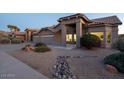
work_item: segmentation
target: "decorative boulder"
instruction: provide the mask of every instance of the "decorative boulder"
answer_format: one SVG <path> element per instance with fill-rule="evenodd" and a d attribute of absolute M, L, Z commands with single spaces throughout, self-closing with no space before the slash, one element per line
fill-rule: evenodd
<path fill-rule="evenodd" d="M 32 45 L 28 44 L 27 46 L 26 44 L 24 48 L 21 49 L 27 52 L 33 51 L 34 49 Z"/>
<path fill-rule="evenodd" d="M 108 65 L 106 65 L 106 70 L 108 70 L 110 72 L 114 73 L 118 73 L 118 70 L 116 69 L 117 68 L 111 65 L 106 64 Z"/>

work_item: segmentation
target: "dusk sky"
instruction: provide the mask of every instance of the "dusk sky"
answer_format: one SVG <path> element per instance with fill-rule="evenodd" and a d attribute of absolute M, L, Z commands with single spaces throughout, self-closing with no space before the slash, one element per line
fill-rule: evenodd
<path fill-rule="evenodd" d="M 18 26 L 21 30 L 22 31 L 24 31 L 25 28 L 40 28 L 49 26 L 54 25 L 58 24 L 57 23 L 57 21 L 60 17 L 69 16 L 67 15 L 71 15 L 74 13 L 69 14 L 71 13 L 0 13 L 0 30 L 9 31 L 9 29 L 7 27 L 8 24 L 14 25 Z M 98 18 L 103 17 L 115 15 L 119 17 L 122 22 L 124 23 L 124 13 L 85 13 L 86 16 L 90 19 Z M 120 25 L 122 26 L 119 26 L 119 33 L 121 34 L 123 33 L 124 35 L 124 25 Z"/>

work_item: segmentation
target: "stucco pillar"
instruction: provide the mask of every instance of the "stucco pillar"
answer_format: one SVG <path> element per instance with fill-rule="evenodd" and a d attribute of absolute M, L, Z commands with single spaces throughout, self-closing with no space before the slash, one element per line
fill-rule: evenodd
<path fill-rule="evenodd" d="M 28 37 L 27 36 L 28 32 L 26 30 L 25 34 L 26 32 L 25 37 L 25 41 L 27 42 L 28 41 Z"/>
<path fill-rule="evenodd" d="M 31 31 L 29 31 L 29 41 L 31 41 Z"/>
<path fill-rule="evenodd" d="M 105 30 L 103 33 L 103 40 L 104 48 L 108 47 L 107 46 L 107 34 Z"/>
<path fill-rule="evenodd" d="M 82 36 L 82 23 L 81 22 L 77 22 L 76 25 L 76 36 L 77 40 L 76 43 L 77 47 L 80 47 L 80 39 Z"/>
<path fill-rule="evenodd" d="M 62 46 L 66 46 L 66 33 L 67 29 L 65 25 L 63 23 L 62 25 L 62 37 L 61 35 L 62 39 Z"/>
<path fill-rule="evenodd" d="M 118 37 L 118 27 L 112 27 L 111 36 L 111 45 L 115 42 Z"/>

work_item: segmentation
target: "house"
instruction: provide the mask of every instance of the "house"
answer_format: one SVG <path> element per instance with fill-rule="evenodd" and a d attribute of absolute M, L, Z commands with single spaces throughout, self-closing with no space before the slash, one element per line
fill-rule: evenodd
<path fill-rule="evenodd" d="M 56 25 L 50 26 L 52 27 L 47 27 L 43 28 L 39 31 L 33 34 L 32 39 L 33 37 L 33 42 L 36 43 L 41 42 L 50 45 L 66 46 L 68 44 L 76 44 L 77 47 L 80 47 L 80 38 L 83 37 L 84 33 L 87 31 L 100 37 L 101 41 L 102 41 L 102 45 L 103 47 L 107 47 L 117 39 L 118 35 L 118 30 L 119 32 L 118 26 L 122 24 L 122 23 L 117 16 L 112 16 L 101 18 L 94 19 L 90 19 L 83 14 L 77 13 L 79 14 L 76 14 L 64 17 L 58 19 L 58 24 Z"/>
<path fill-rule="evenodd" d="M 27 28 L 23 31 L 25 32 L 18 31 L 20 30 L 15 29 L 8 33 L 8 35 L 14 36 L 14 37 L 19 39 L 24 42 L 31 42 L 32 41 L 33 33 L 38 32 L 40 30 L 38 29 Z"/>
<path fill-rule="evenodd" d="M 0 36 L 3 35 L 4 36 L 8 36 L 8 32 L 7 32 L 0 30 Z"/>
<path fill-rule="evenodd" d="M 29 42 L 33 41 L 33 34 L 36 34 L 34 33 L 39 32 L 39 29 L 26 28 L 24 31 L 25 31 L 25 41 Z"/>

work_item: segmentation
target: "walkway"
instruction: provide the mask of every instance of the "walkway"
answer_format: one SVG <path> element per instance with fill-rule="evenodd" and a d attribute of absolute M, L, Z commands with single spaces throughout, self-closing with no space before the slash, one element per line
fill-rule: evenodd
<path fill-rule="evenodd" d="M 1 52 L 0 50 L 0 78 L 7 79 L 47 79 L 47 77 L 46 77 L 40 73 L 36 71 L 27 65 L 16 59 L 9 55 L 4 52 Z"/>
<path fill-rule="evenodd" d="M 48 46 L 52 48 L 64 49 L 71 50 L 76 48 L 76 45 L 72 44 L 67 44 L 66 47 L 62 46 L 49 45 Z"/>

